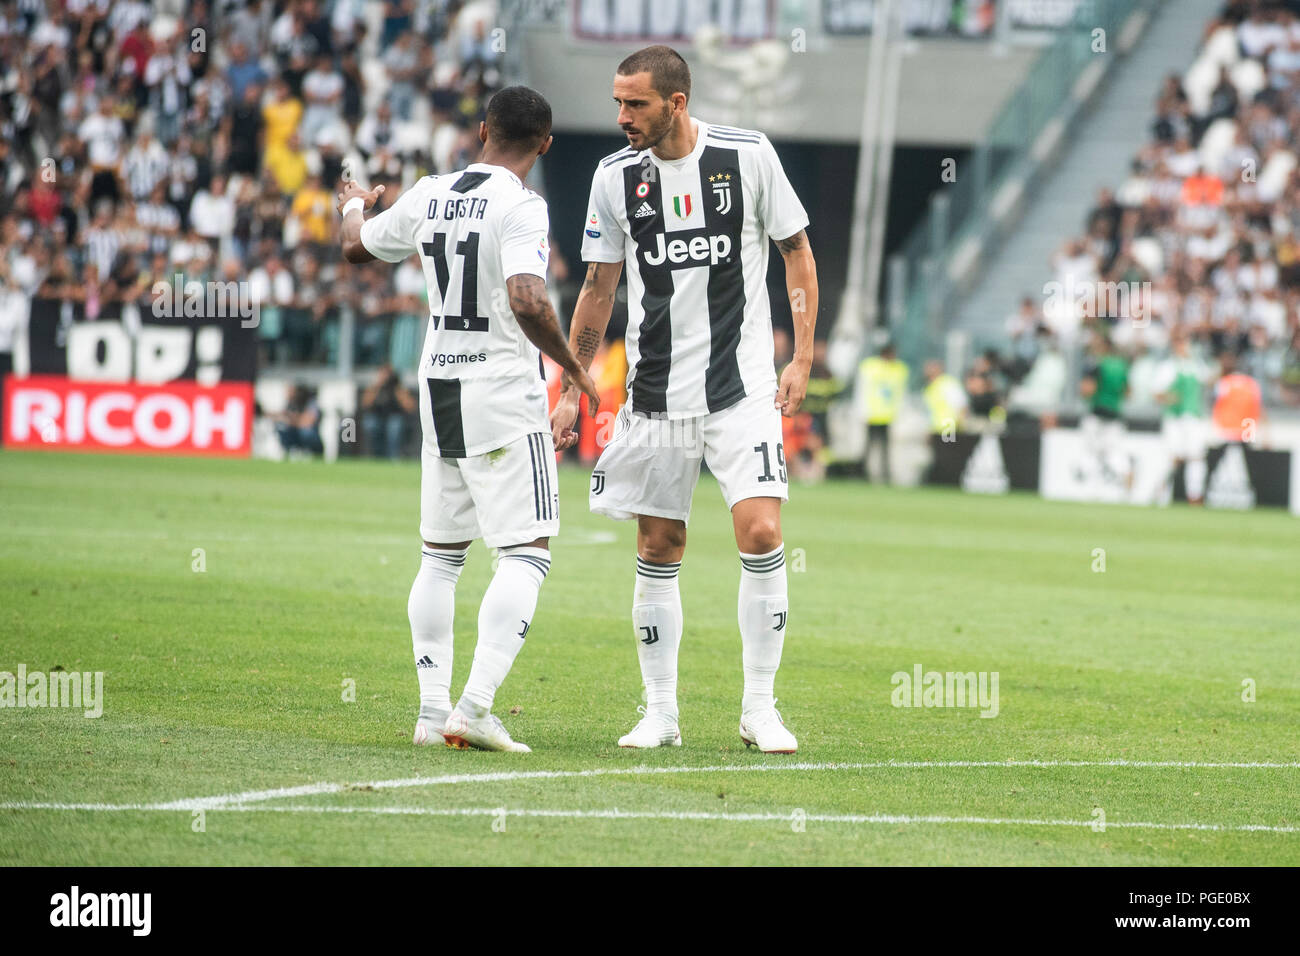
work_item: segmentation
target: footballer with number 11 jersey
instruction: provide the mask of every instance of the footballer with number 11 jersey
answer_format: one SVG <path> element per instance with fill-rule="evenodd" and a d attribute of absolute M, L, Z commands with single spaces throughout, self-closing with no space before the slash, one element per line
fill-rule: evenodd
<path fill-rule="evenodd" d="M 631 55 L 617 69 L 612 91 L 628 146 L 602 160 L 595 171 L 581 249 L 589 270 L 571 323 L 570 344 L 586 365 L 603 339 L 620 273 L 628 271 L 628 398 L 592 474 L 591 511 L 639 523 L 632 626 L 648 702 L 642 720 L 618 742 L 626 748 L 681 745 L 676 690 L 682 615 L 678 581 L 693 493 L 702 463 L 716 476 L 732 518 L 741 564 L 738 604 L 744 683 L 739 727 L 742 740 L 764 752 L 794 753 L 798 744 L 775 709 L 774 686 L 788 620 L 787 582 L 780 522 L 780 506 L 789 494 L 780 415 L 794 415 L 807 392 L 818 298 L 816 269 L 805 231 L 809 220 L 766 136 L 756 131 L 709 124 L 689 116 L 690 72 L 684 60 L 668 46 L 652 46 Z M 795 357 L 777 382 L 770 308 L 765 281 L 770 239 L 784 256 L 795 333 Z M 568 379 L 550 421 L 557 448 L 574 444 L 579 393 Z"/>
<path fill-rule="evenodd" d="M 546 293 L 548 215 L 545 201 L 522 182 L 538 157 L 550 148 L 551 108 L 537 92 L 518 86 L 500 90 L 491 100 L 479 132 L 484 148 L 480 161 L 452 174 L 422 178 L 374 219 L 362 218 L 384 187 L 367 192 L 351 181 L 338 199 L 344 216 L 342 239 L 344 257 L 355 264 L 377 259 L 394 264 L 418 253 L 428 285 L 430 317 L 419 369 L 421 422 L 423 431 L 420 529 L 424 546 L 421 566 L 407 605 L 421 702 L 413 742 L 525 752 L 530 748 L 512 739 L 490 707 L 527 636 L 542 583 L 550 567 L 549 538 L 558 532 L 558 488 L 539 349 L 572 375 L 594 410 L 598 402 L 594 385 L 565 342 Z M 480 608 L 475 660 L 458 703 L 452 708 L 450 694 L 455 589 L 471 540 L 481 537 L 488 547 L 499 549 L 497 566 Z"/>

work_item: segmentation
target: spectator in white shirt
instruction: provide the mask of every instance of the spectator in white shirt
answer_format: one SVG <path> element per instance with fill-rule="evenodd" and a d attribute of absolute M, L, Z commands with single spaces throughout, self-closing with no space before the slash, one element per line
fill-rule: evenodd
<path fill-rule="evenodd" d="M 31 41 L 31 46 L 35 49 L 51 46 L 61 50 L 67 49 L 71 39 L 71 35 L 65 20 L 65 15 L 59 4 L 51 4 L 48 18 L 42 20 L 32 32 Z"/>
<path fill-rule="evenodd" d="M 94 170 L 116 170 L 121 158 L 122 144 L 126 134 L 124 124 L 113 112 L 114 101 L 106 96 L 100 99 L 97 111 L 82 122 L 77 135 L 86 147 L 88 160 Z"/>
<path fill-rule="evenodd" d="M 181 51 L 189 49 L 185 44 L 186 34 L 178 28 L 177 35 L 170 42 L 161 44 L 149 60 L 144 79 L 149 91 L 150 104 L 157 118 L 157 131 L 159 139 L 168 146 L 173 146 L 180 134 L 187 92 L 193 80 L 187 57 Z"/>
<path fill-rule="evenodd" d="M 1239 43 L 1245 55 L 1252 58 L 1261 59 L 1274 47 L 1287 42 L 1287 31 L 1268 10 L 1257 10 L 1254 14 L 1239 25 L 1237 32 Z"/>
<path fill-rule="evenodd" d="M 235 216 L 233 197 L 228 194 L 225 176 L 213 176 L 208 189 L 196 192 L 191 203 L 189 215 L 191 225 L 195 233 L 207 239 L 215 241 L 228 238 L 233 231 Z"/>
<path fill-rule="evenodd" d="M 1167 167 L 1172 174 L 1180 178 L 1185 178 L 1196 174 L 1200 169 L 1200 158 L 1197 152 L 1191 145 L 1187 138 L 1179 137 L 1175 142 L 1173 150 L 1166 160 Z"/>
<path fill-rule="evenodd" d="M 299 132 L 304 142 L 314 143 L 318 134 L 323 130 L 341 121 L 344 84 L 341 76 L 335 71 L 330 56 L 323 54 L 316 58 L 315 67 L 303 77 L 302 88 L 305 109 Z"/>
<path fill-rule="evenodd" d="M 389 83 L 388 96 L 393 105 L 394 112 L 403 121 L 410 120 L 418 81 L 422 73 L 421 54 L 415 45 L 413 33 L 402 33 L 398 39 L 382 56 L 388 73 Z"/>
<path fill-rule="evenodd" d="M 251 300 L 260 308 L 264 310 L 270 306 L 283 307 L 291 305 L 294 299 L 294 284 L 292 275 L 278 256 L 271 256 L 266 263 L 255 268 L 249 275 L 249 291 Z"/>

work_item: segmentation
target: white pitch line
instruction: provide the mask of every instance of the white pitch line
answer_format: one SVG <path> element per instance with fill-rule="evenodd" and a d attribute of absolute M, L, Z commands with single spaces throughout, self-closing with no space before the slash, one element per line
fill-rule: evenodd
<path fill-rule="evenodd" d="M 304 785 L 198 798 L 185 798 L 173 801 L 145 805 L 150 809 L 165 810 L 212 809 L 227 805 L 270 800 L 288 797 L 306 796 L 343 791 L 355 785 L 331 783 L 315 783 Z"/>
<path fill-rule="evenodd" d="M 435 808 L 423 807 L 353 807 L 298 805 L 263 805 L 234 804 L 207 808 L 215 812 L 351 814 L 446 817 L 495 816 L 559 819 L 649 820 L 725 822 L 790 822 L 796 819 L 792 813 L 733 813 L 698 811 L 628 811 L 615 808 L 591 810 L 569 809 L 534 809 L 494 807 Z M 1096 820 L 1075 820 L 926 815 L 871 814 L 806 814 L 798 818 L 804 822 L 879 825 L 972 825 L 1092 828 L 1098 825 Z M 1104 828 L 1145 829 L 1180 831 L 1262 832 L 1285 834 L 1300 833 L 1300 827 L 1252 824 L 1174 823 L 1129 821 L 1107 821 Z M 29 809 L 131 812 L 169 812 L 187 809 L 153 804 L 132 804 L 13 803 L 0 805 L 1 809 Z"/>
<path fill-rule="evenodd" d="M 501 771 L 405 778 L 345 784 L 324 782 L 146 804 L 119 805 L 133 809 L 170 810 L 215 809 L 292 797 L 337 793 L 352 789 L 373 790 L 474 783 L 506 782 L 528 780 L 697 773 L 753 772 L 796 772 L 836 770 L 993 768 L 1125 768 L 1148 769 L 1300 769 L 1300 762 L 1242 762 L 1136 761 L 1117 759 L 1104 761 L 1023 760 L 999 761 L 892 761 L 857 763 L 796 763 L 703 766 L 699 767 L 654 767 L 643 765 L 627 768 L 596 768 L 575 770 Z M 36 804 L 18 802 L 0 804 L 0 809 L 94 809 L 107 804 Z"/>

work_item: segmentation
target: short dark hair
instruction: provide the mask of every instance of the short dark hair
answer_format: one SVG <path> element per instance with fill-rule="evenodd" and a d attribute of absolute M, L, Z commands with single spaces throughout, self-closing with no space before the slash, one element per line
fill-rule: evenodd
<path fill-rule="evenodd" d="M 493 95 L 487 106 L 485 121 L 487 125 L 489 139 L 499 146 L 524 152 L 535 150 L 551 135 L 552 113 L 550 105 L 540 93 L 528 87 L 517 85 L 503 88 Z"/>
<path fill-rule="evenodd" d="M 665 45 L 653 45 L 637 51 L 626 58 L 619 64 L 616 73 L 627 76 L 643 72 L 650 72 L 652 87 L 666 100 L 679 91 L 689 100 L 691 85 L 690 69 L 683 57 L 673 49 Z"/>

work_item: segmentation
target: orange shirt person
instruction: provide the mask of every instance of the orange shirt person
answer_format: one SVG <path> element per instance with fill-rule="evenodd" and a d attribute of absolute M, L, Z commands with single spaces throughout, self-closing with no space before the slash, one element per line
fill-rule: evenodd
<path fill-rule="evenodd" d="M 1216 384 L 1214 390 L 1215 397 L 1212 416 L 1215 428 L 1221 439 L 1230 442 L 1249 442 L 1254 440 L 1256 430 L 1262 416 L 1262 399 L 1259 384 L 1249 375 L 1236 371 L 1236 356 L 1231 353 L 1224 353 L 1221 357 L 1223 374 Z"/>
<path fill-rule="evenodd" d="M 1181 197 L 1183 205 L 1192 206 L 1204 205 L 1217 207 L 1223 204 L 1225 187 L 1223 181 L 1212 175 L 1201 172 L 1188 177 L 1183 182 Z"/>

